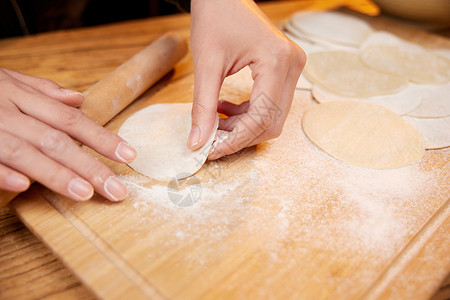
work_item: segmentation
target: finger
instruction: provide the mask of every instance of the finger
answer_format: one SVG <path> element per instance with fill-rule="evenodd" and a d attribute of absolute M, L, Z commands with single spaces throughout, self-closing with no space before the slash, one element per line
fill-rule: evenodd
<path fill-rule="evenodd" d="M 252 90 L 248 112 L 244 114 L 235 123 L 232 118 L 228 123 L 233 123 L 234 127 L 225 140 L 217 145 L 214 152 L 209 155 L 209 159 L 215 159 L 225 155 L 231 154 L 254 143 L 258 136 L 272 125 L 274 119 L 279 118 L 282 113 L 279 103 L 283 90 L 284 84 L 288 71 L 288 64 L 279 64 L 275 63 L 271 64 L 266 63 L 260 66 L 253 66 L 252 71 L 256 73 L 253 89 Z M 222 125 L 227 122 L 222 121 Z"/>
<path fill-rule="evenodd" d="M 14 130 L 15 135 L 24 139 L 30 143 L 41 152 L 61 165 L 75 172 L 90 183 L 94 187 L 95 191 L 109 199 L 115 201 L 122 200 L 127 194 L 126 187 L 118 180 L 113 172 L 108 168 L 73 142 L 73 140 L 66 134 L 36 120 L 24 115 L 19 115 L 10 121 L 11 126 Z"/>
<path fill-rule="evenodd" d="M 77 109 L 51 99 L 42 94 L 30 93 L 26 91 L 22 91 L 20 95 L 16 95 L 15 102 L 20 110 L 24 113 L 56 129 L 66 133 L 77 140 L 95 150 L 99 153 L 115 161 L 128 163 L 134 160 L 136 156 L 136 151 L 132 148 L 121 138 L 116 134 L 98 125 L 81 111 Z M 34 97 L 34 102 L 29 99 Z"/>
<path fill-rule="evenodd" d="M 270 127 L 263 132 L 248 145 L 249 146 L 260 144 L 260 143 L 277 137 L 281 134 L 284 124 L 286 120 L 291 106 L 295 91 L 296 81 L 297 75 L 293 74 L 290 72 L 292 76 L 288 74 L 286 81 L 286 85 L 283 91 L 279 105 L 281 112 L 278 118 L 274 119 Z M 239 116 L 234 116 L 227 119 L 232 119 L 223 125 L 225 129 L 223 130 L 229 130 L 230 128 L 234 128 L 235 124 L 239 120 Z"/>
<path fill-rule="evenodd" d="M 91 198 L 94 191 L 91 185 L 86 181 L 70 170 L 60 165 L 43 154 L 29 143 L 7 132 L 0 130 L 0 138 L 2 141 L 0 148 L 0 163 L 23 174 L 35 179 L 47 187 L 61 194 L 76 200 L 87 200 Z"/>
<path fill-rule="evenodd" d="M 194 95 L 192 111 L 192 125 L 187 144 L 188 148 L 195 150 L 201 147 L 209 137 L 213 129 L 217 113 L 217 104 L 220 88 L 223 81 L 223 77 L 222 70 L 216 66 L 221 65 L 214 61 L 209 59 L 207 63 L 200 62 L 196 63 L 194 85 Z"/>
<path fill-rule="evenodd" d="M 277 117 L 273 119 L 271 125 L 259 135 L 249 142 L 247 146 L 255 145 L 272 138 L 279 136 L 291 106 L 295 90 L 296 84 L 305 64 L 305 57 L 303 51 L 294 53 L 295 56 L 289 66 L 279 103 L 276 105 L 278 109 L 272 112 L 280 112 L 276 114 Z M 229 133 L 224 132 L 220 141 L 222 142 L 216 144 L 214 151 L 211 151 L 208 159 L 213 160 L 232 153 L 232 151 L 239 148 L 233 147 L 231 142 L 235 137 L 233 132 L 239 130 L 237 126 L 242 123 L 242 119 L 246 114 L 232 116 L 226 119 L 221 119 L 219 125 L 219 129 L 230 131 Z M 265 104 L 263 100 L 260 104 Z"/>
<path fill-rule="evenodd" d="M 230 116 L 239 115 L 248 112 L 249 107 L 250 105 L 250 101 L 246 101 L 240 104 L 234 104 L 230 102 L 226 101 L 219 101 L 218 104 L 217 108 L 217 112 L 225 115 Z"/>
<path fill-rule="evenodd" d="M 19 72 L 7 69 L 3 69 L 3 71 L 12 77 L 22 82 L 36 90 L 48 96 L 49 97 L 60 101 L 67 105 L 75 107 L 79 107 L 83 103 L 84 99 L 84 95 L 80 92 L 68 89 L 63 88 L 56 83 L 48 79 L 40 78 L 23 74 Z"/>
<path fill-rule="evenodd" d="M 20 173 L 4 165 L 0 164 L 0 190 L 3 190 L 15 192 L 22 192 L 28 189 L 29 185 L 30 185 L 30 181 L 27 177 Z"/>
<path fill-rule="evenodd" d="M 235 120 L 230 120 L 231 124 L 229 123 L 225 125 L 223 123 L 222 126 L 226 126 L 233 127 L 233 130 L 228 132 L 224 137 L 217 145 L 212 153 L 209 154 L 208 158 L 212 160 L 234 153 L 244 148 L 254 144 L 254 142 L 263 131 L 267 128 L 270 121 L 260 120 L 260 115 L 253 113 L 249 113 L 238 116 L 240 117 Z M 220 129 L 224 130 L 226 129 L 222 128 Z"/>
<path fill-rule="evenodd" d="M 218 128 L 219 130 L 228 131 L 233 131 L 233 130 L 236 126 L 237 123 L 241 120 L 244 115 L 245 114 L 240 114 L 242 115 L 237 115 L 229 117 L 225 119 L 220 118 L 219 120 L 219 124 Z"/>

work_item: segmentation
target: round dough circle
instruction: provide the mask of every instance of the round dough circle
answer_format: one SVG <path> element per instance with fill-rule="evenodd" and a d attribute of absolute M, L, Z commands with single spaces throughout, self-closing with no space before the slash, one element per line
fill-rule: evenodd
<path fill-rule="evenodd" d="M 205 162 L 214 139 L 217 130 L 218 122 L 217 116 L 214 129 L 207 141 L 199 150 L 192 151 L 187 148 L 187 141 L 191 126 L 191 103 L 168 103 L 166 104 L 157 104 L 149 106 L 137 112 L 128 118 L 122 125 L 118 133 L 125 140 L 137 151 L 137 159 L 128 165 L 134 169 L 134 170 L 142 174 L 157 180 L 168 181 L 174 178 L 180 179 L 185 178 L 197 172 Z"/>
<path fill-rule="evenodd" d="M 343 96 L 356 97 L 371 97 L 379 95 L 389 94 L 397 92 L 407 87 L 408 81 L 402 77 L 377 71 L 368 67 L 361 62 L 357 52 L 335 51 L 329 51 L 325 52 L 318 52 L 310 54 L 304 72 L 308 79 L 314 83 L 319 85 L 328 90 Z"/>
<path fill-rule="evenodd" d="M 450 117 L 440 118 L 419 118 L 404 116 L 403 118 L 414 126 L 424 137 L 425 149 L 438 149 L 445 148 L 450 146 Z"/>
<path fill-rule="evenodd" d="M 403 47 L 388 45 L 369 46 L 361 52 L 361 58 L 365 64 L 376 70 L 383 72 L 387 72 L 404 77 L 415 83 L 424 84 L 434 84 L 445 83 L 450 80 L 450 61 L 445 58 L 419 47 L 407 47 L 405 43 Z"/>
<path fill-rule="evenodd" d="M 326 152 L 337 159 L 361 167 L 376 169 L 393 169 L 409 165 L 419 161 L 424 156 L 424 142 L 420 133 L 411 125 L 396 114 L 382 106 L 366 102 L 344 101 L 334 101 L 317 105 L 308 110 L 303 117 L 302 126 L 304 131 L 311 141 Z"/>
<path fill-rule="evenodd" d="M 433 86 L 421 85 L 422 92 L 422 103 L 412 111 L 406 114 L 413 117 L 422 118 L 435 118 L 450 117 L 450 102 L 449 98 L 450 92 L 450 83 L 440 85 L 431 85 Z"/>
<path fill-rule="evenodd" d="M 302 12 L 294 14 L 291 19 L 292 24 L 307 35 L 316 38 L 336 43 L 358 47 L 373 31 L 371 27 L 364 21 L 358 18 L 342 13 L 334 11 L 326 11 L 324 12 L 310 12 L 306 13 Z"/>
<path fill-rule="evenodd" d="M 423 86 L 410 84 L 408 87 L 396 93 L 371 97 L 347 97 L 334 94 L 327 91 L 316 85 L 312 88 L 311 92 L 314 98 L 320 103 L 335 101 L 341 101 L 345 100 L 350 101 L 362 101 L 377 104 L 382 106 L 400 115 L 406 114 L 414 110 L 422 103 L 423 95 Z"/>

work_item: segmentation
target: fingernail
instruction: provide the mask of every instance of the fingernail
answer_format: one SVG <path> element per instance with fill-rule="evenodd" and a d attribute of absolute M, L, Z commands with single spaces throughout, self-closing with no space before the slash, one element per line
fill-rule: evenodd
<path fill-rule="evenodd" d="M 115 153 L 116 157 L 120 160 L 126 163 L 129 163 L 135 160 L 137 154 L 135 150 L 126 143 L 124 142 L 120 142 L 117 147 Z"/>
<path fill-rule="evenodd" d="M 188 148 L 194 148 L 200 141 L 200 128 L 194 125 L 191 129 L 188 140 L 188 145 L 187 143 Z"/>
<path fill-rule="evenodd" d="M 123 200 L 127 195 L 128 194 L 126 186 L 116 177 L 115 176 L 111 176 L 105 181 L 104 186 L 105 191 L 112 200 L 115 201 Z"/>
<path fill-rule="evenodd" d="M 22 174 L 11 173 L 6 176 L 5 181 L 6 185 L 11 189 L 15 191 L 23 191 L 27 189 L 29 187 L 30 183 L 29 179 L 25 176 L 21 175 Z"/>
<path fill-rule="evenodd" d="M 69 192 L 75 199 L 83 201 L 89 200 L 93 195 L 94 191 L 91 185 L 86 181 L 80 178 L 74 178 L 69 182 L 68 189 Z"/>
<path fill-rule="evenodd" d="M 66 94 L 70 96 L 75 95 L 79 95 L 84 97 L 85 96 L 81 93 L 77 91 L 72 90 L 63 88 L 60 89 Z"/>

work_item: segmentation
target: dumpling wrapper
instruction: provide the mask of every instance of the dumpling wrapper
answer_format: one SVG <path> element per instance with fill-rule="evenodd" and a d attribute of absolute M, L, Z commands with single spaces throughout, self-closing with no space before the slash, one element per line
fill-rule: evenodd
<path fill-rule="evenodd" d="M 377 104 L 385 107 L 400 115 L 408 114 L 421 105 L 425 92 L 429 90 L 420 85 L 410 84 L 408 87 L 396 93 L 371 97 L 363 98 L 347 97 L 334 94 L 323 89 L 315 85 L 311 91 L 314 98 L 317 102 L 322 103 L 333 101 L 362 101 Z"/>
<path fill-rule="evenodd" d="M 298 37 L 288 32 L 284 32 L 286 36 L 290 39 L 295 43 L 301 47 L 304 52 L 308 55 L 315 52 L 322 52 L 330 49 L 324 46 L 314 43 L 311 42 Z"/>
<path fill-rule="evenodd" d="M 445 148 L 450 146 L 450 117 L 438 118 L 418 118 L 406 116 L 402 118 L 410 123 L 423 135 L 426 149 L 438 149 Z"/>
<path fill-rule="evenodd" d="M 339 95 L 353 97 L 371 97 L 381 95 L 396 93 L 407 87 L 409 83 L 405 78 L 398 76 L 380 72 L 370 68 L 362 63 L 357 52 L 335 51 L 328 51 L 326 52 L 319 52 L 313 53 L 308 56 L 308 61 L 305 67 L 304 72 L 306 76 L 311 82 Z"/>
<path fill-rule="evenodd" d="M 307 13 L 303 12 L 294 14 L 291 19 L 291 23 L 299 30 L 307 35 L 332 42 L 350 46 L 357 47 L 373 32 L 372 28 L 364 21 L 358 18 L 340 12 L 330 11 L 323 12 L 311 12 Z"/>
<path fill-rule="evenodd" d="M 443 48 L 441 49 L 437 49 L 433 50 L 433 54 L 434 53 L 441 56 L 446 58 L 446 59 L 450 60 L 450 49 Z"/>
<path fill-rule="evenodd" d="M 293 35 L 288 32 L 285 32 L 285 35 L 294 42 L 302 48 L 306 55 L 308 55 L 315 52 L 321 52 L 326 50 L 325 48 L 321 46 L 301 39 Z M 297 89 L 310 90 L 312 89 L 313 85 L 308 79 L 306 79 L 305 75 L 302 73 L 299 78 L 297 82 L 296 87 Z M 307 65 L 308 61 L 306 61 Z"/>
<path fill-rule="evenodd" d="M 362 60 L 369 66 L 377 70 L 391 73 L 396 75 L 403 76 L 413 82 L 421 84 L 434 84 L 445 83 L 450 80 L 450 61 L 431 52 L 415 48 L 401 48 L 394 46 L 373 46 L 367 48 L 362 51 L 361 56 Z"/>
<path fill-rule="evenodd" d="M 422 99 L 422 103 L 416 108 L 412 111 L 406 115 L 419 118 L 435 118 L 450 117 L 450 83 L 446 84 L 438 85 L 421 85 Z"/>
<path fill-rule="evenodd" d="M 367 37 L 362 44 L 360 48 L 363 50 L 366 48 L 373 46 L 386 45 L 403 47 L 401 46 L 410 47 L 420 47 L 420 46 L 411 42 L 405 40 L 389 32 L 383 31 L 376 31 Z"/>
<path fill-rule="evenodd" d="M 151 105 L 135 113 L 126 120 L 120 128 L 118 134 L 130 144 L 137 152 L 137 159 L 128 165 L 139 173 L 160 181 L 169 181 L 174 178 L 179 179 L 185 178 L 194 174 L 200 169 L 206 160 L 213 142 L 218 126 L 218 116 L 216 120 L 213 131 L 208 139 L 200 149 L 193 151 L 187 148 L 187 141 L 191 127 L 191 113 L 192 103 L 168 103 L 166 104 L 157 104 Z"/>
<path fill-rule="evenodd" d="M 391 169 L 403 167 L 421 161 L 425 151 L 423 137 L 413 126 L 391 111 L 381 106 L 372 103 L 349 101 L 333 101 L 314 106 L 305 112 L 302 122 L 303 130 L 312 142 L 327 153 L 339 160 L 356 166 L 373 169 Z"/>
<path fill-rule="evenodd" d="M 293 25 L 292 19 L 284 24 L 284 29 L 289 33 L 294 36 L 301 41 L 321 47 L 325 48 L 328 50 L 341 50 L 345 51 L 350 50 L 355 50 L 356 47 L 339 43 L 337 43 L 306 34 Z"/>
<path fill-rule="evenodd" d="M 378 32 L 369 36 L 362 46 L 361 59 L 365 64 L 374 69 L 382 72 L 386 72 L 404 77 L 413 82 L 420 84 L 439 84 L 448 82 L 450 79 L 450 60 L 418 45 L 401 39 L 389 33 L 383 32 Z"/>

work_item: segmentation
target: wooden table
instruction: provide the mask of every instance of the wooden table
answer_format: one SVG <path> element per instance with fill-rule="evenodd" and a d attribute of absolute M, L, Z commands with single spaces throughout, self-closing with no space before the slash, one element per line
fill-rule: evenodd
<path fill-rule="evenodd" d="M 60 31 L 24 38 L 15 38 L 0 40 L 0 67 L 18 70 L 27 74 L 51 79 L 67 88 L 83 91 L 107 74 L 150 41 L 170 30 L 179 30 L 189 36 L 190 16 L 181 14 L 177 15 L 125 22 L 90 28 Z M 38 298 L 53 299 L 89 299 L 96 297 L 80 283 L 64 266 L 14 215 L 8 207 L 0 208 L 0 299 L 34 299 Z M 332 7 L 336 5 L 347 4 L 360 11 L 373 12 L 373 7 L 366 1 L 331 1 L 288 1 L 262 4 L 261 7 L 274 22 L 281 22 L 286 19 L 295 11 L 312 7 Z M 192 61 L 189 55 L 177 67 L 176 71 L 168 81 L 192 72 Z M 432 299 L 448 299 L 450 292 L 448 276 Z M 103 59 L 95 59 L 100 54 Z"/>

